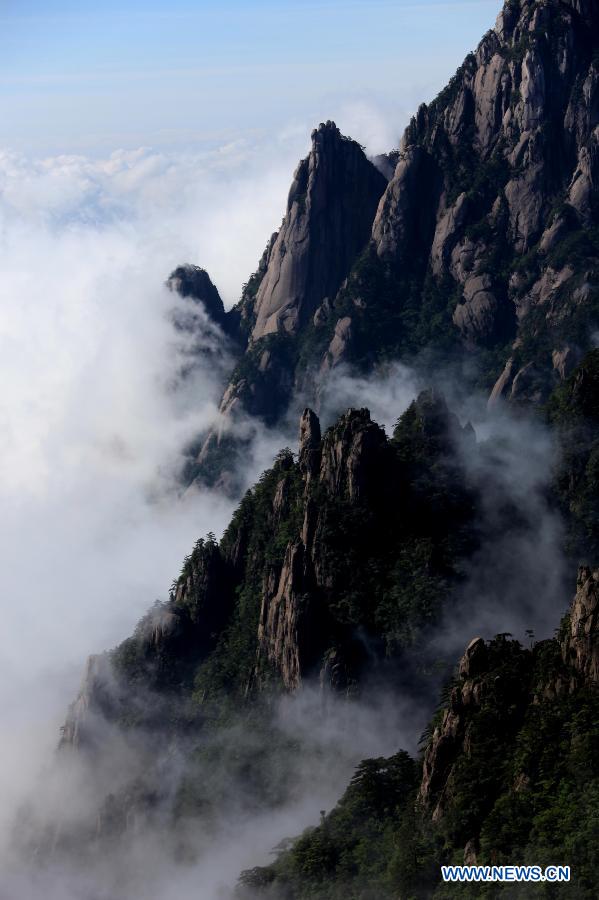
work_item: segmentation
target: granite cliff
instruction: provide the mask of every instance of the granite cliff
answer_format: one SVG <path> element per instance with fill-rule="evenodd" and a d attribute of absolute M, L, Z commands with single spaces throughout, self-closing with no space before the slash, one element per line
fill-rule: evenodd
<path fill-rule="evenodd" d="M 281 230 L 270 241 L 259 267 L 230 316 L 239 322 L 240 360 L 224 392 L 221 410 L 226 418 L 244 411 L 272 425 L 301 397 L 318 405 L 319 384 L 341 363 L 370 372 L 390 358 L 410 360 L 428 373 L 437 366 L 459 366 L 460 377 L 487 390 L 494 403 L 500 396 L 514 403 L 544 403 L 556 384 L 565 379 L 590 347 L 599 322 L 597 303 L 597 178 L 599 107 L 597 52 L 599 25 L 595 2 L 509 0 L 491 30 L 436 99 L 418 110 L 405 132 L 399 149 L 374 164 L 330 122 L 315 129 L 311 154 L 297 168 Z M 205 460 L 223 435 L 212 435 L 188 477 L 215 477 Z"/>

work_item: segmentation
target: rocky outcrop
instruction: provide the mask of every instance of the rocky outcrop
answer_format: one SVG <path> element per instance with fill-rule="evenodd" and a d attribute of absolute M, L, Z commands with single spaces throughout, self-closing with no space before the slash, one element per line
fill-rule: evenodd
<path fill-rule="evenodd" d="M 577 592 L 570 610 L 567 632 L 561 644 L 563 660 L 575 670 L 576 676 L 573 683 L 586 685 L 599 684 L 599 571 L 584 567 L 579 570 L 577 588 Z"/>
<path fill-rule="evenodd" d="M 475 638 L 468 646 L 458 666 L 459 682 L 451 689 L 448 705 L 444 712 L 441 723 L 435 728 L 423 759 L 423 774 L 418 796 L 418 803 L 430 809 L 433 821 L 439 821 L 450 798 L 452 769 L 463 752 L 467 752 L 467 741 L 469 717 L 474 710 L 479 709 L 486 689 L 484 676 L 489 670 L 489 656 L 485 642 L 480 638 Z"/>
<path fill-rule="evenodd" d="M 299 164 L 289 193 L 286 216 L 271 251 L 267 270 L 256 296 L 254 307 L 255 321 L 250 339 L 254 343 L 270 333 L 295 333 L 309 321 L 325 297 L 334 297 L 357 255 L 367 242 L 378 201 L 386 185 L 386 179 L 366 157 L 357 143 L 342 136 L 333 122 L 319 125 L 312 134 L 312 148 L 309 156 Z"/>
<path fill-rule="evenodd" d="M 168 277 L 166 285 L 170 291 L 174 291 L 182 297 L 190 298 L 201 305 L 208 315 L 210 319 L 230 337 L 236 337 L 238 328 L 238 314 L 234 311 L 227 313 L 223 302 L 217 289 L 212 282 L 208 273 L 199 266 L 186 265 L 177 267 Z M 174 323 L 180 327 L 186 327 L 185 319 L 181 313 Z M 189 328 L 191 323 L 187 323 Z"/>
<path fill-rule="evenodd" d="M 227 319 L 223 302 L 217 289 L 212 282 L 207 272 L 198 266 L 184 265 L 175 269 L 167 279 L 166 286 L 184 298 L 190 298 L 202 304 L 210 318 L 221 327 L 225 328 Z"/>
<path fill-rule="evenodd" d="M 270 572 L 265 581 L 258 630 L 258 669 L 264 656 L 268 664 L 278 672 L 286 689 L 292 691 L 300 687 L 308 658 L 310 633 L 309 623 L 310 581 L 305 548 L 301 541 L 288 545 L 282 568 L 277 578 L 275 572 Z"/>
<path fill-rule="evenodd" d="M 198 541 L 192 553 L 185 562 L 182 573 L 173 589 L 172 612 L 189 618 L 190 623 L 199 626 L 201 630 L 195 641 L 195 649 L 202 647 L 207 650 L 213 644 L 210 636 L 220 633 L 229 616 L 231 609 L 235 567 L 234 557 L 229 554 L 223 554 L 219 546 L 214 540 L 209 539 L 205 541 Z M 162 617 L 169 611 L 159 611 Z"/>
<path fill-rule="evenodd" d="M 431 248 L 431 266 L 433 274 L 438 278 L 448 266 L 458 237 L 461 233 L 466 218 L 468 206 L 468 197 L 466 192 L 462 192 L 453 205 L 446 209 L 439 215 Z"/>
<path fill-rule="evenodd" d="M 350 409 L 341 418 L 335 427 L 326 434 L 322 445 L 319 481 L 330 495 L 348 498 L 350 502 L 359 502 L 365 497 L 372 497 L 375 491 L 374 479 L 378 480 L 378 467 L 387 446 L 387 439 L 384 431 L 370 419 L 369 411 L 365 409 L 357 410 Z"/>
<path fill-rule="evenodd" d="M 470 642 L 459 664 L 441 720 L 433 730 L 424 754 L 422 779 L 417 802 L 434 823 L 442 826 L 446 816 L 450 817 L 459 792 L 464 790 L 463 778 L 468 778 L 466 760 L 476 760 L 481 741 L 495 741 L 500 757 L 502 741 L 510 748 L 522 724 L 535 706 L 554 703 L 557 698 L 575 697 L 579 691 L 594 690 L 599 684 L 599 570 L 582 567 L 578 572 L 577 590 L 557 638 L 540 642 L 527 651 L 503 635 L 488 643 L 478 637 Z M 530 779 L 524 771 L 515 776 L 512 787 L 514 793 L 526 791 Z M 467 856 L 478 844 L 478 833 L 468 840 L 465 850 Z M 493 806 L 494 798 L 490 785 L 483 804 L 490 811 Z M 487 724 L 478 727 L 480 719 Z"/>
<path fill-rule="evenodd" d="M 321 374 L 325 373 L 334 368 L 347 359 L 351 344 L 352 332 L 352 319 L 348 315 L 339 319 L 336 323 L 332 339 L 323 359 L 320 370 Z"/>
<path fill-rule="evenodd" d="M 250 281 L 236 310 L 245 351 L 242 363 L 225 391 L 221 408 L 224 421 L 250 413 L 270 425 L 278 421 L 296 395 L 317 406 L 322 384 L 340 364 L 371 370 L 382 361 L 431 349 L 435 358 L 448 352 L 478 357 L 487 371 L 490 350 L 495 369 L 489 372 L 488 392 L 522 405 L 543 403 L 564 374 L 551 354 L 567 345 L 588 351 L 596 321 L 598 291 L 593 274 L 599 263 L 599 240 L 596 236 L 599 181 L 599 70 L 595 57 L 599 28 L 596 5 L 591 2 L 509 1 L 488 33 L 434 102 L 421 106 L 405 132 L 400 149 L 371 163 L 356 143 L 342 136 L 330 121 L 313 131 L 311 151 L 296 169 L 281 230 L 272 237 L 257 272 Z M 221 434 L 205 443 L 194 470 L 200 478 L 219 454 Z"/>
<path fill-rule="evenodd" d="M 70 706 L 65 723 L 61 730 L 60 748 L 72 747 L 78 749 L 92 749 L 96 744 L 96 739 L 102 740 L 102 730 L 97 723 L 115 716 L 117 701 L 116 679 L 107 653 L 90 656 L 87 663 L 78 696 Z"/>
<path fill-rule="evenodd" d="M 405 430 L 398 429 L 392 443 L 365 409 L 349 409 L 321 438 L 318 420 L 312 410 L 304 410 L 300 424 L 299 470 L 302 474 L 300 532 L 288 541 L 282 567 L 269 567 L 265 577 L 261 608 L 257 677 L 264 659 L 280 674 L 286 687 L 299 685 L 306 676 L 320 670 L 321 683 L 345 690 L 355 683 L 364 667 L 372 664 L 377 639 L 364 639 L 371 626 L 347 628 L 337 618 L 336 606 L 346 602 L 355 604 L 363 591 L 368 592 L 368 554 L 385 554 L 383 566 L 394 565 L 393 552 L 384 549 L 390 542 L 395 547 L 412 516 L 425 523 L 430 513 L 431 521 L 419 527 L 435 530 L 443 520 L 453 521 L 456 534 L 463 528 L 462 508 L 471 516 L 472 500 L 466 498 L 464 478 L 454 450 L 462 432 L 458 421 L 450 414 L 442 398 L 430 392 L 422 394 L 408 410 Z M 434 466 L 433 482 L 451 481 L 457 502 L 457 508 L 426 512 L 429 504 L 427 477 Z M 371 603 L 364 598 L 364 624 L 372 614 Z"/>
<path fill-rule="evenodd" d="M 453 313 L 453 321 L 463 335 L 465 339 L 475 342 L 479 339 L 492 335 L 496 332 L 496 319 L 498 311 L 498 302 L 492 290 L 492 278 L 488 275 L 471 276 L 466 279 L 463 288 L 463 302 L 459 303 Z"/>
<path fill-rule="evenodd" d="M 306 490 L 309 489 L 311 480 L 317 476 L 320 467 L 321 455 L 321 431 L 319 419 L 312 409 L 305 409 L 300 420 L 299 441 L 299 466 L 306 483 Z"/>
<path fill-rule="evenodd" d="M 428 247 L 434 235 L 436 209 L 442 184 L 439 168 L 433 156 L 420 146 L 411 146 L 402 151 L 395 172 L 380 202 L 372 228 L 372 238 L 379 257 L 391 260 L 398 265 L 405 264 L 413 253 L 422 254 L 422 247 Z"/>
<path fill-rule="evenodd" d="M 292 690 L 299 687 L 304 677 L 321 666 L 328 641 L 325 609 L 328 595 L 337 582 L 326 549 L 330 539 L 327 533 L 330 525 L 326 506 L 334 502 L 351 505 L 376 503 L 382 476 L 393 478 L 393 471 L 385 457 L 387 439 L 383 430 L 371 420 L 368 410 L 350 410 L 321 438 L 319 421 L 312 410 L 306 409 L 300 420 L 299 466 L 304 486 L 302 494 L 303 518 L 300 535 L 288 543 L 281 568 L 269 568 L 264 580 L 258 637 L 257 678 L 265 661 L 279 674 L 286 688 Z M 348 671 L 351 667 L 341 651 L 337 650 L 337 665 Z M 331 677 L 340 681 L 331 670 Z"/>
<path fill-rule="evenodd" d="M 530 329 L 530 311 L 547 303 L 546 324 L 534 323 L 535 333 L 562 327 L 570 302 L 562 282 L 551 285 L 552 300 L 548 303 L 546 282 L 552 271 L 547 259 L 573 231 L 595 220 L 597 175 L 596 128 L 599 121 L 595 66 L 590 47 L 599 27 L 595 4 L 565 4 L 550 0 L 541 4 L 528 2 L 506 4 L 493 31 L 486 35 L 474 54 L 469 57 L 445 91 L 428 107 L 422 106 L 404 136 L 402 161 L 380 204 L 372 236 L 380 254 L 396 252 L 411 215 L 412 198 L 430 189 L 431 175 L 420 177 L 418 168 L 426 159 L 440 174 L 443 190 L 426 207 L 435 220 L 430 247 L 424 238 L 418 243 L 420 255 L 430 253 L 430 269 L 440 284 L 455 285 L 458 302 L 452 317 L 468 348 L 504 339 L 507 333 Z M 500 246 L 504 267 L 524 252 L 533 251 L 536 281 L 508 272 L 508 282 L 497 283 L 497 262 L 488 265 Z M 568 195 L 569 206 L 554 217 L 556 197 Z M 548 357 L 542 371 L 545 381 L 551 381 L 551 361 Z M 470 287 L 480 278 L 486 282 L 483 289 Z"/>
<path fill-rule="evenodd" d="M 202 481 L 222 443 L 225 427 L 249 415 L 274 425 L 285 411 L 298 385 L 297 354 L 293 344 L 308 327 L 328 308 L 359 254 L 368 242 L 378 202 L 388 181 L 357 143 L 342 135 L 333 122 L 326 122 L 313 131 L 311 152 L 298 166 L 289 192 L 286 215 L 279 231 L 271 237 L 257 273 L 246 287 L 241 301 L 231 314 L 238 317 L 240 334 L 245 335 L 247 343 L 242 375 L 236 371 L 224 392 L 220 407 L 222 424 L 205 438 L 192 471 Z M 320 362 L 323 375 L 349 353 L 351 339 L 351 318 L 345 317 L 338 322 L 327 352 Z"/>
<path fill-rule="evenodd" d="M 438 279 L 449 271 L 447 243 L 485 219 L 491 225 L 498 202 L 507 202 L 508 226 L 505 236 L 516 255 L 531 248 L 540 237 L 550 209 L 551 197 L 569 187 L 571 205 L 584 219 L 596 181 L 594 151 L 597 116 L 593 69 L 581 15 L 597 29 L 596 13 L 592 5 L 569 6 L 549 0 L 545 3 L 507 4 L 498 19 L 495 30 L 484 37 L 475 54 L 468 59 L 446 91 L 428 108 L 423 106 L 404 137 L 404 165 L 382 199 L 373 236 L 379 248 L 384 249 L 383 235 L 394 235 L 421 179 L 416 176 L 416 187 L 400 184 L 417 159 L 431 158 L 443 174 L 444 191 L 436 212 L 435 234 L 430 251 L 431 269 Z M 486 195 L 463 191 L 451 205 L 445 197 L 454 190 L 456 154 L 467 153 L 482 166 L 493 164 L 496 183 Z M 453 321 L 464 332 L 467 310 L 460 310 Z M 488 230 L 487 249 L 498 237 Z M 580 93 L 574 86 L 581 78 L 586 88 Z M 489 334 L 489 325 L 477 331 Z M 485 275 L 479 266 L 474 275 Z M 549 128 L 553 139 L 546 140 Z"/>
<path fill-rule="evenodd" d="M 473 498 L 468 494 L 455 443 L 461 428 L 440 397 L 429 392 L 418 399 L 406 414 L 406 423 L 390 440 L 365 409 L 350 409 L 322 435 L 318 416 L 308 407 L 300 418 L 298 459 L 287 450 L 278 455 L 275 465 L 245 497 L 220 543 L 211 536 L 197 542 L 173 585 L 167 603 L 156 602 L 129 637 L 107 657 L 118 701 L 114 712 L 107 704 L 105 715 L 147 724 L 178 698 L 191 692 L 207 704 L 220 683 L 208 673 L 236 671 L 226 682 L 245 699 L 278 684 L 293 692 L 309 677 L 317 677 L 336 690 L 348 690 L 368 668 L 400 653 L 401 639 L 394 636 L 394 650 L 387 650 L 376 608 L 383 595 L 372 597 L 369 572 L 376 571 L 399 591 L 407 590 L 412 570 L 397 574 L 398 559 L 405 540 L 414 540 L 414 528 L 425 549 L 419 584 L 430 582 L 430 596 L 451 594 L 453 561 L 444 558 L 448 529 L 459 545 L 458 555 L 468 551 L 467 526 L 473 515 Z M 82 712 L 97 706 L 100 684 L 93 668 L 65 730 L 65 744 L 77 744 Z M 405 646 L 423 628 L 429 627 L 430 612 L 415 610 L 415 620 L 405 627 Z M 140 705 L 133 697 L 162 697 Z M 446 481 L 452 481 L 446 505 L 443 500 Z"/>

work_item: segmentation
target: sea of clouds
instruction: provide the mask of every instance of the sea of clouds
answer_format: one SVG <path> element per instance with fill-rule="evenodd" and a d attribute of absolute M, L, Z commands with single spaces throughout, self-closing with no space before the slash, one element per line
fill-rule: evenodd
<path fill-rule="evenodd" d="M 40 762 L 52 752 L 66 705 L 76 692 L 86 656 L 122 639 L 156 597 L 164 598 L 183 558 L 199 535 L 223 530 L 233 509 L 230 500 L 207 493 L 181 497 L 175 482 L 185 444 L 209 425 L 215 415 L 227 360 L 215 366 L 213 354 L 196 364 L 190 377 L 180 378 L 189 348 L 172 326 L 172 305 L 183 302 L 163 286 L 174 266 L 187 261 L 206 266 L 229 306 L 238 298 L 242 284 L 254 270 L 269 235 L 280 223 L 291 173 L 307 139 L 294 131 L 260 147 L 244 141 L 208 152 L 170 155 L 149 150 L 118 151 L 101 160 L 72 155 L 36 160 L 0 151 L 0 501 L 4 510 L 0 530 L 1 615 L 0 646 L 0 712 L 3 724 L 0 773 L 1 820 L 9 821 Z M 199 329 L 209 350 L 215 335 L 196 308 Z M 248 461 L 248 481 L 270 460 Z"/>

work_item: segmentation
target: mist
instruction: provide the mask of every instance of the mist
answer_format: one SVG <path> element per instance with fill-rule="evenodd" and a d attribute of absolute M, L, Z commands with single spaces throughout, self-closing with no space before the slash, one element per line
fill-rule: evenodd
<path fill-rule="evenodd" d="M 425 726 L 425 712 L 406 700 L 380 693 L 351 704 L 323 694 L 318 685 L 307 684 L 298 695 L 281 698 L 268 723 L 268 739 L 247 720 L 198 738 L 167 743 L 158 753 L 146 736 L 124 735 L 105 721 L 96 723 L 103 743 L 100 763 L 72 750 L 47 766 L 17 826 L 17 842 L 24 841 L 25 853 L 5 855 L 0 885 L 12 897 L 101 900 L 128 900 L 133 897 L 214 900 L 231 900 L 241 870 L 271 861 L 273 849 L 291 839 L 335 805 L 361 758 L 396 752 L 400 744 L 415 752 L 414 731 Z M 200 818 L 184 817 L 175 824 L 171 817 L 172 804 L 192 765 L 194 778 L 205 784 L 216 802 Z M 143 778 L 160 796 L 144 813 L 143 800 L 124 834 L 109 817 L 110 797 L 135 785 L 143 798 Z M 264 757 L 278 802 L 258 797 L 238 761 L 258 756 Z M 66 857 L 60 847 L 63 834 L 78 835 L 82 843 L 66 843 Z M 189 764 L 199 746 L 208 759 Z M 104 820 L 116 835 L 101 831 Z M 28 850 L 30 865 L 22 864 Z M 26 840 L 33 835 L 35 850 Z"/>
<path fill-rule="evenodd" d="M 324 425 L 328 427 L 348 408 L 368 408 L 372 419 L 384 428 L 389 437 L 397 421 L 427 383 L 412 368 L 400 362 L 396 361 L 385 365 L 370 374 L 354 374 L 348 365 L 337 366 L 319 386 L 318 411 Z"/>
<path fill-rule="evenodd" d="M 210 530 L 219 535 L 228 522 L 234 503 L 213 493 L 195 492 L 182 496 L 177 483 L 185 446 L 214 421 L 225 375 L 231 370 L 226 343 L 198 306 L 186 301 L 195 323 L 194 340 L 173 328 L 173 313 L 186 302 L 163 287 L 167 275 L 182 261 L 200 262 L 209 269 L 228 306 L 238 298 L 242 283 L 255 268 L 267 237 L 279 223 L 289 178 L 300 151 L 293 134 L 261 148 L 242 141 L 205 154 L 168 156 L 150 151 L 118 152 L 103 160 L 68 155 L 37 161 L 6 152 L 0 154 L 0 265 L 2 273 L 0 324 L 0 363 L 4 391 L 0 417 L 0 492 L 4 513 L 0 536 L 3 623 L 0 651 L 0 709 L 3 725 L 0 777 L 0 868 L 3 872 L 9 825 L 43 764 L 52 757 L 66 709 L 77 691 L 86 656 L 123 639 L 156 597 L 163 597 L 195 539 Z M 249 482 L 259 474 L 249 461 L 243 477 Z M 270 463 L 264 450 L 255 466 Z"/>
<path fill-rule="evenodd" d="M 490 407 L 486 394 L 466 391 L 461 377 L 452 370 L 437 372 L 397 362 L 367 376 L 356 376 L 344 367 L 333 372 L 331 380 L 322 387 L 322 413 L 327 422 L 334 419 L 347 405 L 369 407 L 373 419 L 391 435 L 396 421 L 422 389 L 432 388 L 444 398 L 462 426 L 470 425 L 474 431 L 474 442 L 468 433 L 454 436 L 459 462 L 481 500 L 481 537 L 479 549 L 467 564 L 456 604 L 446 609 L 429 647 L 431 658 L 457 659 L 473 636 L 481 636 L 488 640 L 503 632 L 526 644 L 553 636 L 575 590 L 570 562 L 565 555 L 564 523 L 551 498 L 551 483 L 558 464 L 557 440 L 539 416 L 501 402 Z"/>
<path fill-rule="evenodd" d="M 33 865 L 16 866 L 12 843 L 14 820 L 34 797 L 40 816 L 67 808 L 70 815 L 92 816 L 105 788 L 78 764 L 56 769 L 55 750 L 68 705 L 77 693 L 86 657 L 124 639 L 155 599 L 163 598 L 196 538 L 212 530 L 219 537 L 229 520 L 236 501 L 201 489 L 182 493 L 177 480 L 188 444 L 215 421 L 224 379 L 232 367 L 227 342 L 198 306 L 169 292 L 163 283 L 175 266 L 188 261 L 206 267 L 229 308 L 256 265 L 269 236 L 280 223 L 291 173 L 307 148 L 306 131 L 293 127 L 258 144 L 244 139 L 209 152 L 164 154 L 147 149 L 115 152 L 101 160 L 74 154 L 36 160 L 7 151 L 0 153 L 0 263 L 1 269 L 0 356 L 4 393 L 0 417 L 0 494 L 5 512 L 0 537 L 3 624 L 0 654 L 0 712 L 4 723 L 0 771 L 0 895 L 31 900 L 38 890 L 46 897 L 103 897 L 103 880 L 89 873 L 47 869 L 36 887 Z M 265 813 L 263 825 L 223 820 L 218 828 L 238 835 L 227 842 L 245 850 L 234 875 L 276 843 L 282 831 L 294 834 L 313 819 L 323 801 L 334 803 L 359 759 L 383 743 L 381 730 L 368 727 L 332 780 L 329 763 L 308 791 L 307 781 L 276 817 Z M 294 442 L 297 422 L 290 431 L 257 430 L 241 476 L 243 486 L 251 484 L 283 445 Z M 149 881 L 159 883 L 171 870 L 151 841 L 163 839 L 153 831 L 130 853 L 146 857 Z M 202 875 L 206 900 L 214 898 L 218 879 L 238 864 L 218 859 L 212 848 L 213 876 Z M 184 307 L 195 322 L 193 337 L 173 327 L 173 318 Z M 132 748 L 112 760 L 119 770 Z M 307 713 L 301 719 L 301 730 L 313 730 Z M 197 897 L 197 878 L 190 875 L 190 891 Z M 133 770 L 139 765 L 138 747 L 132 750 Z M 168 897 L 164 883 L 156 896 Z M 293 782 L 304 784 L 298 771 Z"/>
<path fill-rule="evenodd" d="M 464 380 L 454 370 L 428 371 L 416 361 L 413 367 L 399 362 L 385 365 L 379 372 L 357 376 L 344 367 L 334 370 L 331 378 L 322 388 L 322 414 L 327 424 L 349 405 L 370 408 L 372 418 L 391 436 L 394 424 L 421 390 L 432 388 L 443 397 L 463 427 L 469 425 L 474 431 L 474 442 L 469 433 L 454 435 L 459 462 L 481 500 L 481 545 L 464 571 L 464 583 L 455 606 L 447 610 L 430 647 L 432 652 L 449 659 L 457 659 L 471 638 L 479 635 L 488 640 L 506 631 L 523 643 L 552 637 L 575 591 L 571 565 L 565 554 L 564 522 L 551 499 L 551 483 L 558 464 L 557 439 L 534 411 L 529 413 L 502 402 L 490 406 L 483 392 L 465 390 Z"/>

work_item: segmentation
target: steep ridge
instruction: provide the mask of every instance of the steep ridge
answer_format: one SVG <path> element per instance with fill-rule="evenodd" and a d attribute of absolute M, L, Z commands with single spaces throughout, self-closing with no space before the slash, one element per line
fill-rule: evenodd
<path fill-rule="evenodd" d="M 570 865 L 572 882 L 543 889 L 543 885 L 518 884 L 518 896 L 558 896 L 595 897 L 599 882 L 596 866 L 596 816 L 599 782 L 597 759 L 599 696 L 599 570 L 580 569 L 576 595 L 555 639 L 542 641 L 527 650 L 504 634 L 487 643 L 478 637 L 469 644 L 446 691 L 446 697 L 428 732 L 423 760 L 413 762 L 406 753 L 362 763 L 339 805 L 315 828 L 309 829 L 270 868 L 257 868 L 242 874 L 239 897 L 271 896 L 284 900 L 299 898 L 350 898 L 514 896 L 512 886 L 440 883 L 441 864 L 520 865 Z"/>
<path fill-rule="evenodd" d="M 208 273 L 198 266 L 184 265 L 176 268 L 166 281 L 166 285 L 171 292 L 175 292 L 184 298 L 190 298 L 201 305 L 211 320 L 222 329 L 227 336 L 235 338 L 238 332 L 239 318 L 235 310 L 225 311 L 224 304 L 216 287 L 212 282 Z M 184 323 L 179 320 L 175 323 L 182 327 Z"/>
<path fill-rule="evenodd" d="M 244 800 L 253 809 L 275 808 L 289 798 L 294 761 L 302 751 L 272 717 L 276 698 L 319 687 L 321 703 L 331 696 L 353 699 L 389 692 L 430 708 L 430 665 L 440 659 L 427 643 L 442 615 L 446 624 L 459 612 L 465 571 L 480 556 L 481 540 L 494 542 L 506 527 L 528 529 L 508 496 L 504 512 L 490 511 L 483 497 L 500 493 L 501 482 L 492 487 L 494 447 L 477 443 L 470 427 L 462 427 L 437 392 L 427 391 L 410 405 L 389 439 L 365 410 L 350 410 L 323 434 L 314 411 L 302 413 L 298 458 L 286 449 L 243 500 L 219 543 L 212 534 L 196 543 L 165 603 L 156 603 L 129 638 L 109 653 L 90 659 L 82 687 L 64 725 L 59 758 L 88 760 L 94 772 L 107 772 L 97 787 L 99 804 L 73 834 L 66 824 L 44 825 L 44 841 L 34 828 L 34 848 L 40 859 L 76 852 L 90 862 L 118 835 L 126 843 L 162 821 L 186 858 L 195 859 L 188 823 L 200 821 L 208 832 L 220 809 L 236 809 L 239 780 L 250 786 Z M 364 760 L 338 808 L 285 851 L 273 866 L 244 873 L 240 891 L 271 891 L 273 897 L 349 897 L 446 896 L 438 882 L 442 861 L 573 863 L 567 829 L 576 837 L 579 896 L 592 898 L 595 888 L 593 810 L 599 787 L 596 781 L 599 571 L 581 568 L 576 598 L 557 638 L 523 647 L 507 635 L 471 641 L 427 733 L 422 761 L 399 752 L 393 759 Z M 578 501 L 580 458 L 569 459 L 570 441 L 585 428 L 584 453 L 592 455 L 599 430 L 594 414 L 597 352 L 593 350 L 553 398 L 564 445 L 555 485 L 568 484 Z M 127 765 L 112 773 L 109 762 L 124 743 Z M 579 502 L 573 504 L 571 519 L 580 537 Z M 588 537 L 580 545 L 592 557 L 595 545 Z M 564 819 L 552 837 L 553 819 Z"/>
<path fill-rule="evenodd" d="M 544 400 L 555 382 L 571 371 L 582 351 L 588 349 L 596 317 L 595 271 L 597 251 L 593 229 L 596 223 L 597 76 L 595 58 L 599 23 L 595 4 L 547 2 L 507 2 L 497 22 L 458 71 L 448 86 L 430 106 L 422 106 L 404 134 L 399 163 L 380 204 L 372 231 L 376 271 L 384 263 L 385 273 L 379 275 L 386 300 L 376 310 L 396 322 L 394 350 L 437 340 L 422 316 L 434 314 L 442 328 L 439 339 L 452 332 L 463 348 L 496 365 L 504 353 L 511 353 L 492 395 L 533 400 Z M 408 286 L 419 268 L 420 273 L 415 289 Z M 401 329 L 414 331 L 407 343 Z M 410 326 L 408 313 L 421 325 Z"/>
<path fill-rule="evenodd" d="M 221 412 L 228 416 L 238 404 L 248 413 L 259 416 L 268 422 L 276 419 L 285 408 L 294 384 L 293 368 L 285 353 L 323 304 L 327 306 L 336 294 L 357 256 L 367 243 L 379 200 L 387 184 L 386 177 L 368 160 L 358 143 L 342 135 L 334 123 L 326 122 L 312 132 L 312 147 L 309 155 L 298 165 L 288 196 L 286 213 L 279 231 L 271 237 L 257 275 L 237 307 L 240 318 L 240 330 L 247 342 L 246 356 L 240 370 L 233 375 L 224 397 Z"/>
<path fill-rule="evenodd" d="M 298 165 L 288 196 L 286 213 L 279 231 L 271 236 L 257 271 L 248 282 L 238 305 L 226 314 L 225 326 L 245 350 L 224 392 L 220 407 L 221 425 L 204 436 L 199 450 L 192 457 L 186 471 L 186 480 L 230 485 L 230 476 L 243 449 L 243 440 L 228 434 L 238 420 L 248 415 L 268 424 L 274 424 L 286 411 L 292 395 L 300 388 L 298 367 L 302 341 L 308 325 L 328 308 L 356 258 L 368 241 L 377 206 L 387 182 L 379 168 L 369 161 L 357 143 L 342 135 L 333 122 L 326 122 L 312 132 L 312 147 L 309 155 Z M 223 325 L 220 310 L 215 321 Z"/>
<path fill-rule="evenodd" d="M 117 835 L 126 843 L 165 820 L 178 852 L 194 857 L 190 823 L 202 822 L 207 834 L 222 810 L 234 810 L 239 802 L 236 785 L 243 783 L 244 802 L 252 809 L 274 808 L 290 799 L 302 749 L 276 721 L 276 697 L 317 688 L 323 704 L 328 696 L 357 700 L 369 690 L 377 696 L 400 684 L 416 698 L 430 695 L 432 677 L 423 662 L 423 647 L 443 610 L 458 602 L 464 562 L 477 547 L 477 523 L 482 514 L 477 488 L 464 471 L 462 451 L 474 452 L 471 428 L 463 429 L 440 396 L 426 391 L 407 409 L 390 440 L 365 409 L 350 410 L 322 435 L 317 415 L 307 409 L 301 418 L 299 456 L 285 449 L 255 487 L 247 492 L 220 542 L 211 535 L 197 541 L 165 603 L 156 602 L 131 635 L 114 650 L 89 659 L 81 690 L 67 715 L 60 744 L 60 765 L 88 766 L 87 789 L 98 799 L 74 828 L 55 811 L 53 822 L 25 823 L 25 851 L 43 862 L 76 852 L 83 864 L 95 864 Z"/>
<path fill-rule="evenodd" d="M 106 657 L 93 658 L 80 696 L 70 711 L 62 743 L 82 743 L 90 710 L 120 720 L 127 718 L 119 698 L 112 711 L 108 698 L 139 689 L 166 695 L 194 693 L 203 714 L 213 704 L 215 714 L 278 685 L 293 692 L 307 679 L 316 677 L 336 690 L 351 691 L 374 667 L 397 660 L 420 641 L 460 583 L 458 560 L 476 547 L 477 490 L 461 463 L 462 441 L 471 443 L 471 430 L 464 431 L 441 397 L 425 391 L 403 416 L 390 440 L 365 410 L 350 410 L 321 437 L 317 415 L 307 409 L 301 417 L 298 461 L 288 449 L 280 453 L 273 468 L 245 495 L 220 543 L 212 535 L 198 541 L 173 585 L 168 603 L 157 603 L 137 627 L 135 634 Z"/>
<path fill-rule="evenodd" d="M 542 403 L 588 351 L 599 324 L 597 211 L 599 98 L 597 56 L 599 21 L 596 3 L 552 0 L 508 0 L 497 21 L 435 101 L 420 108 L 404 134 L 399 152 L 386 157 L 396 165 L 388 184 L 360 150 L 329 122 L 314 132 L 312 153 L 298 166 L 281 232 L 272 238 L 256 275 L 236 309 L 246 350 L 223 396 L 224 419 L 243 410 L 270 423 L 276 422 L 298 395 L 317 405 L 320 383 L 341 363 L 370 371 L 388 359 L 410 359 L 429 373 L 438 367 L 459 366 L 460 375 L 488 390 L 494 403 L 500 396 L 516 403 Z M 208 451 L 205 447 L 193 471 L 203 478 Z"/>
<path fill-rule="evenodd" d="M 366 243 L 378 201 L 386 185 L 384 177 L 366 158 L 356 142 L 342 136 L 333 122 L 327 122 L 312 132 L 312 152 L 298 165 L 289 194 L 285 219 L 271 250 L 267 271 L 258 291 L 251 313 L 254 320 L 251 335 L 252 344 L 269 334 L 284 332 L 293 334 L 312 317 L 318 306 L 328 297 L 334 296 L 358 253 Z"/>

